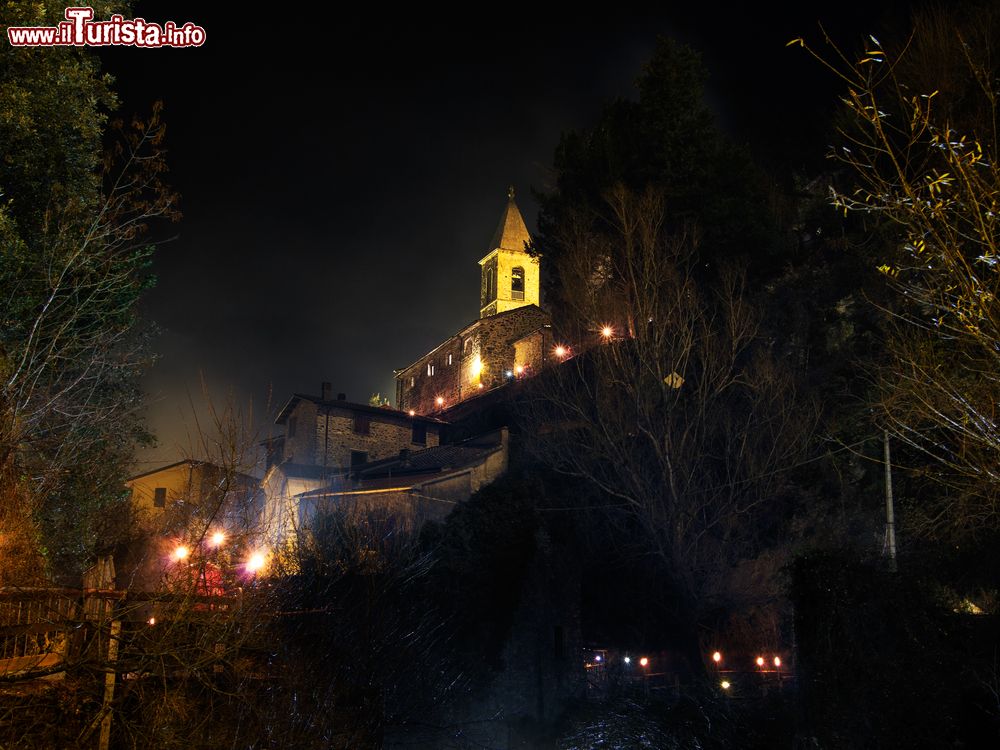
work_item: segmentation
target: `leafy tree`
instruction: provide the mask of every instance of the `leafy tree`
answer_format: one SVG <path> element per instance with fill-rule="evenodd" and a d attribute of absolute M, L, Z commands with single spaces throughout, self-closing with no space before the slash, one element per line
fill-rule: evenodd
<path fill-rule="evenodd" d="M 667 204 L 664 220 L 672 231 L 696 225 L 701 235 L 701 263 L 710 263 L 745 254 L 752 248 L 761 260 L 779 247 L 770 216 L 768 184 L 762 173 L 754 166 L 746 149 L 734 144 L 721 133 L 704 98 L 707 75 L 696 52 L 667 38 L 660 38 L 655 53 L 637 80 L 638 99 L 614 101 L 605 108 L 596 124 L 590 129 L 564 134 L 555 152 L 555 188 L 543 196 L 536 250 L 546 257 L 547 299 L 564 330 L 579 322 L 562 312 L 563 261 L 576 251 L 565 243 L 567 225 L 587 217 L 594 231 L 615 231 L 605 221 L 605 193 L 619 183 L 639 193 L 649 185 L 660 191 Z"/>
<path fill-rule="evenodd" d="M 176 218 L 175 197 L 164 184 L 163 126 L 156 108 L 149 122 L 113 123 L 114 147 L 106 152 L 102 142 L 115 101 L 109 77 L 100 73 L 97 59 L 82 50 L 67 48 L 5 48 L 0 53 L 0 362 L 0 517 L 7 541 L 18 543 L 25 552 L 46 553 L 49 564 L 73 571 L 109 531 L 102 522 L 113 515 L 103 512 L 125 501 L 120 490 L 133 445 L 144 434 L 137 414 L 140 401 L 136 377 L 147 357 L 136 328 L 136 303 L 149 278 L 145 271 L 152 250 L 143 235 L 149 221 L 157 217 Z M 2 8 L 4 25 L 52 24 L 60 19 L 64 5 L 8 2 Z M 39 574 L 47 569 L 25 558 L 29 568 Z M 119 5 L 101 4 L 97 13 L 110 12 Z"/>

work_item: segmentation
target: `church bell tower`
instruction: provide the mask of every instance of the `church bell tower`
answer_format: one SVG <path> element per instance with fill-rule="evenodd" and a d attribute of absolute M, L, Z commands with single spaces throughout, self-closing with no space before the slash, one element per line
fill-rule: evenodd
<path fill-rule="evenodd" d="M 530 236 L 514 198 L 514 187 L 508 189 L 508 201 L 490 245 L 490 250 L 479 262 L 481 269 L 481 319 L 527 305 L 539 305 L 539 263 L 537 257 L 533 257 L 526 252 L 526 243 L 530 242 Z"/>

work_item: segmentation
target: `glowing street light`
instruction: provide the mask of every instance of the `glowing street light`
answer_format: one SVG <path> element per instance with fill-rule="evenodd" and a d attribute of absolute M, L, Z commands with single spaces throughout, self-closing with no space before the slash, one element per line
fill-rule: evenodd
<path fill-rule="evenodd" d="M 758 656 L 756 660 L 756 663 L 758 667 L 763 667 L 765 662 L 764 658 L 762 656 Z"/>
<path fill-rule="evenodd" d="M 266 557 L 260 552 L 256 552 L 251 554 L 246 563 L 246 568 L 247 572 L 254 574 L 262 570 L 266 563 Z"/>
<path fill-rule="evenodd" d="M 218 531 L 212 534 L 211 541 L 212 545 L 216 547 L 220 547 L 224 543 L 225 539 L 225 535 L 222 531 Z"/>
<path fill-rule="evenodd" d="M 774 665 L 776 668 L 780 668 L 782 663 L 781 659 L 779 656 L 775 656 L 773 660 Z"/>
<path fill-rule="evenodd" d="M 179 545 L 173 552 L 173 556 L 175 560 L 179 562 L 184 560 L 188 558 L 190 554 L 189 548 L 183 545 Z"/>
<path fill-rule="evenodd" d="M 600 654 L 596 654 L 594 658 L 594 661 L 599 663 L 600 662 L 602 661 L 602 655 Z"/>
<path fill-rule="evenodd" d="M 568 347 L 561 345 L 557 345 L 554 350 L 555 357 L 562 358 L 566 357 L 569 352 Z"/>
<path fill-rule="evenodd" d="M 731 683 L 727 680 L 723 680 L 720 684 L 723 690 L 729 690 L 731 686 Z"/>
<path fill-rule="evenodd" d="M 514 369 L 514 372 L 518 375 L 522 375 L 524 372 L 524 367 L 521 365 L 516 365 Z"/>
<path fill-rule="evenodd" d="M 640 666 L 644 667 L 648 667 L 649 662 L 648 658 L 644 656 L 640 658 L 639 662 Z"/>
<path fill-rule="evenodd" d="M 624 659 L 624 663 L 627 665 L 631 664 L 631 659 L 629 656 L 625 656 Z"/>
<path fill-rule="evenodd" d="M 604 325 L 601 330 L 601 334 L 604 339 L 611 339 L 614 334 L 614 329 L 608 325 Z"/>
<path fill-rule="evenodd" d="M 444 398 L 442 396 L 438 396 L 436 399 L 436 403 L 438 407 L 443 406 L 444 402 Z"/>
<path fill-rule="evenodd" d="M 722 659 L 722 655 L 719 651 L 715 651 L 712 655 L 712 659 L 716 664 L 720 663 Z"/>
<path fill-rule="evenodd" d="M 414 417 L 416 414 L 415 410 L 411 409 L 408 412 L 409 416 Z"/>

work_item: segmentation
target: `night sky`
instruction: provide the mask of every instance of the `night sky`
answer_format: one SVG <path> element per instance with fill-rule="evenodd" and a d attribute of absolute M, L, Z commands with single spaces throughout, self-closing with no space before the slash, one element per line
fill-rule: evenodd
<path fill-rule="evenodd" d="M 509 4 L 477 6 L 475 17 L 461 18 L 423 4 L 401 15 L 378 3 L 360 12 L 300 3 L 266 17 L 224 12 L 222 4 L 140 1 L 134 15 L 153 21 L 192 21 L 206 28 L 207 43 L 198 49 L 156 50 L 128 48 L 102 52 L 107 69 L 115 75 L 124 114 L 147 111 L 154 99 L 164 100 L 172 183 L 182 196 L 183 221 L 163 228 L 154 270 L 159 281 L 144 303 L 144 312 L 161 330 L 154 347 L 161 357 L 144 382 L 151 401 L 149 420 L 161 444 L 141 455 L 138 469 L 175 460 L 186 453 L 192 405 L 203 409 L 202 376 L 218 401 L 230 393 L 244 406 L 253 400 L 261 431 L 269 430 L 266 409 L 277 410 L 293 392 L 317 393 L 324 379 L 353 401 L 366 401 L 373 391 L 394 398 L 393 369 L 405 366 L 478 315 L 478 266 L 504 206 L 507 186 L 513 184 L 530 230 L 538 208 L 531 191 L 550 188 L 552 157 L 561 132 L 590 125 L 606 100 L 633 95 L 633 82 L 661 33 L 698 47 L 710 72 L 709 101 L 725 129 L 773 166 L 816 169 L 821 163 L 837 86 L 804 52 L 784 45 L 798 35 L 820 42 L 818 21 L 847 46 L 905 16 L 905 3 L 828 4 L 787 15 L 756 3 L 734 13 L 705 4 L 646 15 L 572 18 Z"/>

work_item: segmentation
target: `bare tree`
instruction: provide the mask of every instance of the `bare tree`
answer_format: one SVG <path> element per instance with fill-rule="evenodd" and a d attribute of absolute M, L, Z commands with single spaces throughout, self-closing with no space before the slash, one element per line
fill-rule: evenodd
<path fill-rule="evenodd" d="M 795 384 L 761 338 L 759 314 L 746 295 L 744 269 L 730 265 L 711 274 L 697 273 L 697 240 L 693 233 L 670 235 L 664 231 L 666 207 L 663 197 L 652 190 L 638 196 L 620 187 L 609 193 L 603 224 L 612 230 L 594 233 L 592 216 L 567 227 L 566 245 L 576 250 L 560 273 L 571 318 L 578 321 L 582 339 L 577 354 L 540 379 L 530 407 L 536 426 L 532 447 L 542 459 L 560 472 L 586 480 L 641 527 L 675 580 L 692 638 L 710 612 L 729 612 L 774 603 L 779 588 L 775 573 L 782 560 L 780 536 L 793 494 L 788 472 L 805 456 L 814 411 L 796 396 Z"/>

